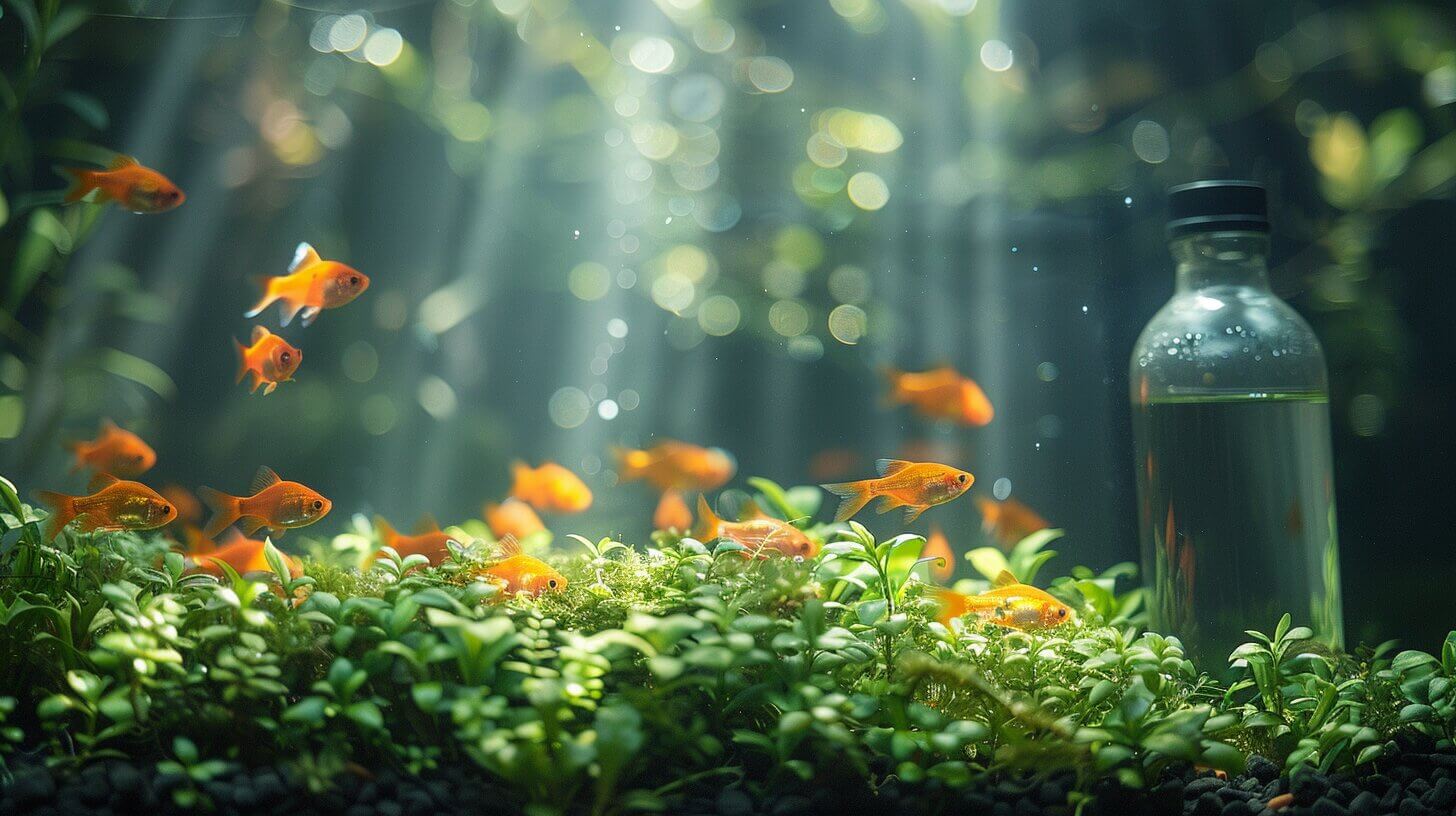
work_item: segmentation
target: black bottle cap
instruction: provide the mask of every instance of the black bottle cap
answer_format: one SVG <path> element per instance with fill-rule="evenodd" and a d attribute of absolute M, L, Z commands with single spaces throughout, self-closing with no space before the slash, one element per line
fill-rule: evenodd
<path fill-rule="evenodd" d="M 1200 232 L 1231 231 L 1269 232 L 1266 188 L 1259 183 L 1242 180 L 1203 180 L 1168 188 L 1169 221 L 1166 225 L 1169 239 Z"/>

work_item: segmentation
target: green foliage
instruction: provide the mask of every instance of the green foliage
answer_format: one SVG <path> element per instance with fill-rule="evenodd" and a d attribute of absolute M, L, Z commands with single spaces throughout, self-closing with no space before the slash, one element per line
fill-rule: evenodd
<path fill-rule="evenodd" d="M 181 806 L 205 806 L 205 783 L 232 765 L 290 759 L 309 784 L 324 786 L 350 762 L 421 770 L 445 763 L 473 763 L 539 812 L 670 809 L 675 795 L 696 781 L 733 782 L 766 791 L 848 773 L 872 787 L 881 763 L 902 780 L 936 779 L 961 786 L 979 775 L 1017 768 L 1073 767 L 1086 786 L 1110 776 L 1129 786 L 1148 786 L 1172 763 L 1191 762 L 1237 772 L 1251 750 L 1296 767 L 1343 768 L 1375 760 L 1398 731 L 1418 731 L 1449 743 L 1452 735 L 1456 634 L 1438 656 L 1406 651 L 1394 657 L 1317 655 L 1287 618 L 1234 653 L 1243 674 L 1225 689 L 1197 672 L 1176 638 L 1137 630 L 1138 590 L 1118 592 L 1130 571 L 1121 565 L 1099 575 L 1079 567 L 1051 588 L 1078 609 L 1080 622 L 1037 633 L 1008 630 L 969 618 L 940 623 L 918 569 L 924 539 L 906 535 L 879 542 L 860 524 L 830 527 L 822 555 L 812 561 L 746 559 L 733 549 L 664 535 L 643 551 L 614 540 L 574 538 L 580 551 L 549 556 L 571 581 L 564 592 L 503 599 L 493 585 L 476 580 L 483 548 L 461 545 L 436 567 L 386 549 L 363 570 L 307 559 L 301 577 L 270 542 L 262 574 L 195 575 L 158 540 L 127 534 L 69 534 L 45 544 L 33 532 L 43 518 L 0 482 L 0 589 L 0 753 L 40 750 L 55 765 L 78 765 L 108 755 L 150 759 L 180 779 L 172 795 Z M 1032 576 L 1043 559 L 1045 540 L 1026 545 L 1007 563 Z M 325 556 L 357 547 L 314 547 Z"/>

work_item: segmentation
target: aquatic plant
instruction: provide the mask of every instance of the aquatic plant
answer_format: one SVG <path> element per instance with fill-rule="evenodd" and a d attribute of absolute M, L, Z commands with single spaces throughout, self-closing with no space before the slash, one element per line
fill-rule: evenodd
<path fill-rule="evenodd" d="M 290 759 L 297 773 L 322 790 L 350 765 L 417 773 L 464 764 L 478 768 L 523 806 L 604 813 L 665 807 L 695 786 L 732 784 L 766 795 L 817 779 L 853 779 L 870 791 L 890 778 L 955 786 L 1021 768 L 1068 768 L 1081 781 L 1065 795 L 1079 802 L 1102 778 L 1145 788 L 1181 762 L 1240 772 L 1250 750 L 1286 765 L 1332 771 L 1376 763 L 1397 735 L 1419 733 L 1451 746 L 1456 634 L 1438 656 L 1381 650 L 1362 657 L 1311 654 L 1288 619 L 1236 651 L 1241 677 L 1222 688 L 1185 658 L 1179 641 L 1128 624 L 1131 594 L 1115 592 L 1121 572 L 1061 580 L 1052 587 L 1079 608 L 1082 623 L 1039 632 L 1012 631 L 966 619 L 938 624 L 917 572 L 923 540 L 907 535 L 880 542 L 857 524 L 837 528 L 815 561 L 755 560 L 687 538 L 662 537 L 644 550 L 606 538 L 552 559 L 572 583 L 561 593 L 501 600 L 497 587 L 471 579 L 481 548 L 459 547 L 437 568 L 386 550 L 362 572 L 309 559 L 297 578 L 276 547 L 266 548 L 271 574 L 194 574 L 163 539 L 129 534 L 64 533 L 49 545 L 35 534 L 44 517 L 0 482 L 0 657 L 0 755 L 39 749 L 52 766 L 76 768 L 112 756 L 159 763 L 177 780 L 170 794 L 179 807 L 206 803 L 208 782 L 233 768 Z"/>

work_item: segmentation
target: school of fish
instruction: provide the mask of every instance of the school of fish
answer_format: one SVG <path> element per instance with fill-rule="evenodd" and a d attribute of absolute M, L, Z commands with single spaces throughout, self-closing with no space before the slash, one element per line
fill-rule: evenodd
<path fill-rule="evenodd" d="M 49 541 L 74 521 L 82 531 L 153 530 L 166 527 L 187 553 L 193 569 L 221 576 L 223 564 L 242 574 L 267 572 L 266 540 L 249 537 L 266 528 L 276 537 L 325 518 L 333 503 L 317 491 L 260 466 L 244 496 L 200 486 L 196 495 L 177 485 L 167 485 L 160 493 L 133 479 L 155 467 L 157 453 L 135 433 L 104 419 L 96 438 L 69 443 L 74 470 L 94 473 L 87 494 L 39 493 L 52 510 L 44 531 Z M 820 543 L 793 523 L 772 516 L 750 501 L 732 522 L 721 519 L 703 495 L 730 482 L 737 466 L 725 450 L 664 438 L 646 449 L 613 448 L 620 482 L 642 481 L 659 494 L 652 520 L 654 529 L 707 541 L 724 540 L 738 544 L 744 558 L 815 557 Z M 511 465 L 512 485 L 505 500 L 485 504 L 482 514 L 497 544 L 493 557 L 472 576 L 497 584 L 508 594 L 558 591 L 567 587 L 567 578 L 544 561 L 525 553 L 518 542 L 548 531 L 537 512 L 580 513 L 593 505 L 592 491 L 574 472 L 552 461 L 533 466 L 519 460 Z M 877 498 L 877 513 L 903 508 L 907 525 L 929 509 L 965 494 L 975 482 L 973 474 L 941 463 L 903 459 L 878 459 L 875 478 L 821 485 L 841 500 L 834 519 L 845 522 Z M 285 274 L 261 278 L 262 297 L 244 315 L 252 319 L 277 302 L 283 328 L 297 318 L 308 327 L 326 310 L 346 306 L 369 288 L 370 278 L 345 263 L 325 259 L 307 242 L 299 244 Z M 909 406 L 926 419 L 976 427 L 990 424 L 996 412 L 981 385 L 948 364 L 924 371 L 885 370 L 888 404 Z M 1076 619 L 1071 609 L 1055 597 L 1002 572 L 987 592 L 969 596 L 941 586 L 932 589 L 943 623 L 965 615 L 1012 628 L 1046 628 Z M 72 180 L 64 202 L 113 203 L 135 213 L 157 214 L 179 207 L 187 198 L 175 183 L 129 156 L 117 155 L 105 169 L 61 168 Z M 271 394 L 280 384 L 293 381 L 302 361 L 302 350 L 260 324 L 254 326 L 247 346 L 234 339 L 237 383 L 250 378 L 249 392 Z M 1049 523 L 1019 500 L 975 496 L 986 536 L 1006 548 Z M 464 542 L 429 519 L 414 534 L 401 534 L 381 516 L 373 524 L 378 543 L 404 556 L 419 554 L 436 566 Z M 924 548 L 930 579 L 947 584 L 955 572 L 955 555 L 942 529 L 933 525 Z M 809 465 L 814 475 L 831 476 L 851 471 L 859 459 L 852 447 L 821 451 Z M 696 521 L 683 493 L 698 492 Z M 284 556 L 295 577 L 304 569 L 297 557 Z M 212 512 L 206 524 L 199 527 L 204 505 Z"/>

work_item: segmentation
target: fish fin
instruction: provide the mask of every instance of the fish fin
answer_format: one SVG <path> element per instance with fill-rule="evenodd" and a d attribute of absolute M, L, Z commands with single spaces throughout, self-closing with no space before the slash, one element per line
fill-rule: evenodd
<path fill-rule="evenodd" d="M 822 488 L 841 498 L 841 502 L 835 516 L 835 521 L 845 521 L 859 512 L 872 499 L 871 488 L 872 479 L 863 481 L 821 484 Z"/>
<path fill-rule="evenodd" d="M 522 554 L 522 550 L 519 542 L 514 535 L 508 534 L 497 540 L 497 547 L 504 557 L 508 558 L 517 556 Z"/>
<path fill-rule="evenodd" d="M 241 531 L 234 527 L 229 527 L 219 538 L 218 543 L 224 546 L 236 544 L 245 540 L 246 536 Z"/>
<path fill-rule="evenodd" d="M 246 357 L 247 348 L 235 338 L 233 337 L 238 368 L 235 380 L 235 384 L 241 383 L 245 378 L 248 372 L 248 367 Z"/>
<path fill-rule="evenodd" d="M 301 310 L 300 316 L 301 318 L 301 325 L 305 327 L 310 326 L 317 318 L 321 314 L 322 308 L 317 306 L 307 306 Z"/>
<path fill-rule="evenodd" d="M 272 393 L 277 387 L 277 383 L 270 381 L 264 388 L 264 394 L 265 396 Z"/>
<path fill-rule="evenodd" d="M 698 524 L 693 533 L 693 537 L 699 541 L 706 542 L 718 537 L 721 520 L 713 510 L 704 495 L 700 494 L 697 501 Z"/>
<path fill-rule="evenodd" d="M 244 313 L 245 317 L 252 318 L 257 316 L 273 303 L 279 300 L 279 295 L 274 292 L 272 284 L 273 278 L 266 276 L 256 278 L 258 284 L 262 287 L 263 293 L 259 301 L 248 311 Z"/>
<path fill-rule="evenodd" d="M 254 495 L 281 481 L 277 473 L 265 465 L 259 467 L 250 483 L 250 493 Z"/>
<path fill-rule="evenodd" d="M 260 529 L 266 526 L 266 521 L 260 517 L 250 516 L 240 520 L 238 526 L 244 536 L 252 536 Z M 276 539 L 282 537 L 284 530 L 281 528 L 273 532 L 272 538 Z"/>
<path fill-rule="evenodd" d="M 914 522 L 927 508 L 926 506 L 909 505 L 906 509 L 904 517 L 904 523 L 908 525 Z"/>
<path fill-rule="evenodd" d="M 93 189 L 100 189 L 96 183 L 96 170 L 88 170 L 84 168 L 61 168 L 62 172 L 71 177 L 71 187 L 66 188 L 66 197 L 63 201 L 67 204 L 74 204 L 88 196 Z M 101 191 L 96 200 L 98 204 L 106 198 L 106 191 Z"/>
<path fill-rule="evenodd" d="M 250 341 L 251 344 L 256 344 L 263 339 L 271 335 L 271 333 L 264 325 L 256 325 L 252 331 Z"/>
<path fill-rule="evenodd" d="M 139 161 L 134 157 L 123 154 L 116 154 L 108 165 L 108 170 L 116 170 L 134 166 L 139 166 Z"/>
<path fill-rule="evenodd" d="M 875 512 L 879 514 L 883 514 L 900 507 L 906 506 L 906 503 L 895 497 L 888 495 L 881 495 L 876 503 Z"/>
<path fill-rule="evenodd" d="M 88 481 L 88 493 L 94 493 L 120 481 L 116 476 L 103 472 L 98 472 Z"/>
<path fill-rule="evenodd" d="M 120 430 L 119 426 L 114 421 L 108 417 L 103 417 L 100 422 L 100 429 L 102 434 L 110 434 Z"/>
<path fill-rule="evenodd" d="M 435 517 L 429 513 L 424 513 L 418 518 L 415 528 L 415 533 L 427 533 L 440 532 L 442 528 Z"/>
<path fill-rule="evenodd" d="M 44 530 L 44 536 L 47 541 L 52 541 L 66 525 L 76 518 L 75 497 L 52 491 L 39 491 L 37 495 L 40 501 L 52 508 L 52 512 L 48 518 Z"/>
<path fill-rule="evenodd" d="M 992 582 L 992 586 L 998 588 L 1014 585 L 1019 583 L 1015 575 L 1008 570 L 1004 569 L 1000 571 Z"/>
<path fill-rule="evenodd" d="M 386 519 L 379 515 L 374 516 L 374 529 L 378 533 L 381 543 L 386 546 L 393 546 L 398 537 L 398 533 Z"/>
<path fill-rule="evenodd" d="M 289 325 L 292 321 L 304 307 L 303 303 L 286 298 L 281 298 L 282 307 L 280 313 L 280 326 L 285 327 Z"/>
<path fill-rule="evenodd" d="M 890 407 L 897 406 L 906 402 L 906 394 L 900 383 L 905 372 L 897 367 L 886 365 L 881 370 L 888 386 L 884 399 L 886 404 Z"/>
<path fill-rule="evenodd" d="M 214 538 L 239 518 L 241 499 L 204 486 L 198 488 L 197 495 L 213 512 L 212 517 L 204 527 L 202 533 L 205 538 Z"/>
<path fill-rule="evenodd" d="M 308 242 L 301 242 L 296 248 L 293 258 L 288 268 L 288 273 L 293 273 L 303 266 L 320 262 L 321 258 L 314 248 Z"/>
<path fill-rule="evenodd" d="M 889 477 L 898 473 L 913 464 L 907 461 L 884 458 L 876 460 L 875 465 L 877 473 L 882 477 Z"/>
<path fill-rule="evenodd" d="M 263 377 L 260 372 L 253 371 L 251 372 L 252 378 L 252 383 L 250 389 L 250 393 L 256 393 L 257 391 L 262 385 L 264 381 Z"/>

